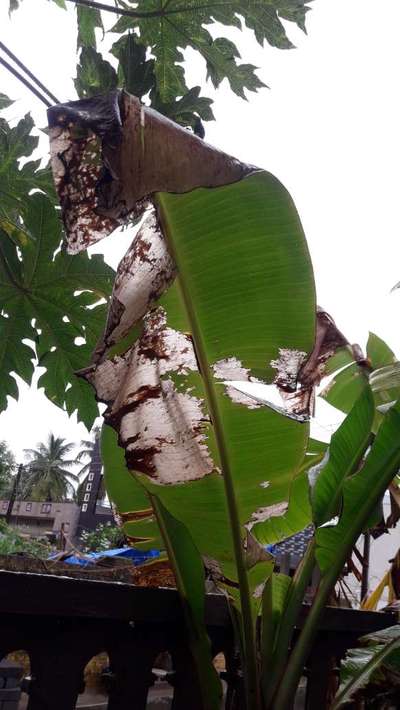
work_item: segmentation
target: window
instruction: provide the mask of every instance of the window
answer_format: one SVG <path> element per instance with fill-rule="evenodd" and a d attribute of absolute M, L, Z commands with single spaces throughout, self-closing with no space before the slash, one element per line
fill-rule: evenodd
<path fill-rule="evenodd" d="M 19 512 L 20 508 L 20 502 L 15 502 L 13 508 L 13 512 Z"/>
<path fill-rule="evenodd" d="M 81 507 L 82 512 L 86 512 L 87 510 L 87 503 L 83 503 L 85 504 L 82 504 L 82 509 Z"/>
<path fill-rule="evenodd" d="M 92 483 L 88 483 L 86 487 L 86 491 L 91 491 L 92 487 Z"/>
<path fill-rule="evenodd" d="M 51 511 L 51 503 L 43 503 L 41 507 L 41 513 L 50 513 Z"/>
<path fill-rule="evenodd" d="M 31 511 L 32 507 L 32 503 L 28 502 L 30 503 L 26 503 L 25 509 L 27 510 L 25 511 Z"/>
<path fill-rule="evenodd" d="M 85 502 L 89 501 L 90 497 L 90 493 L 89 495 L 88 493 L 84 495 L 84 500 Z"/>
<path fill-rule="evenodd" d="M 93 481 L 94 477 L 94 473 L 89 473 L 88 478 L 89 481 Z"/>
<path fill-rule="evenodd" d="M 4 501 L 2 507 L 3 510 L 7 510 L 8 506 L 8 501 Z"/>

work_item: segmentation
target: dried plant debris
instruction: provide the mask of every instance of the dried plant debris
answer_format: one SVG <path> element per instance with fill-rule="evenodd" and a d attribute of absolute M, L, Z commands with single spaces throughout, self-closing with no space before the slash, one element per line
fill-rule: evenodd
<path fill-rule="evenodd" d="M 200 187 L 214 187 L 236 182 L 255 169 L 209 145 L 193 134 L 151 109 L 143 106 L 137 98 L 124 92 L 112 92 L 106 95 L 59 105 L 50 108 L 48 112 L 52 167 L 67 234 L 68 253 L 77 253 L 111 233 L 119 225 L 142 214 L 153 194 L 159 191 L 181 193 Z"/>
<path fill-rule="evenodd" d="M 111 216 L 101 215 L 98 211 L 102 205 L 101 197 L 104 185 L 112 184 L 113 178 L 107 169 L 103 148 L 104 142 L 116 150 L 121 138 L 122 127 L 117 93 L 113 92 L 106 97 L 72 102 L 51 107 L 48 111 L 51 162 L 54 180 L 62 211 L 62 215 L 68 238 L 68 251 L 73 254 L 85 249 L 113 231 L 123 220 Z"/>
<path fill-rule="evenodd" d="M 278 387 L 285 405 L 286 412 L 298 417 L 308 417 L 313 414 L 315 399 L 315 388 L 321 381 L 325 372 L 325 365 L 329 358 L 341 347 L 348 345 L 348 341 L 343 334 L 339 331 L 330 315 L 318 307 L 317 312 L 317 323 L 315 343 L 314 347 L 308 358 L 304 352 L 294 349 L 280 348 L 278 359 L 271 361 L 271 366 L 278 371 L 274 381 Z"/>
<path fill-rule="evenodd" d="M 272 562 L 274 558 L 253 536 L 250 531 L 246 528 L 246 535 L 243 542 L 243 546 L 245 551 L 245 558 L 246 568 L 250 569 L 260 562 Z"/>
<path fill-rule="evenodd" d="M 119 265 L 114 285 L 111 302 L 104 334 L 97 346 L 93 358 L 94 363 L 99 361 L 109 347 L 118 342 L 127 335 L 132 327 L 137 324 L 172 283 L 176 275 L 175 264 L 168 251 L 166 243 L 158 225 L 156 216 L 153 211 L 144 221 L 131 246 Z"/>
<path fill-rule="evenodd" d="M 120 443 L 125 449 L 128 468 L 149 476 L 154 483 L 169 484 L 199 479 L 216 470 L 207 445 L 207 430 L 209 419 L 204 409 L 204 402 L 190 393 L 190 389 L 178 390 L 170 374 L 186 375 L 198 370 L 191 337 L 168 327 L 164 310 L 160 307 L 151 311 L 145 318 L 143 333 L 133 347 L 122 356 L 118 356 L 86 369 L 83 375 L 95 387 L 98 399 L 106 403 L 108 408 L 104 415 L 105 421 L 118 430 Z"/>
<path fill-rule="evenodd" d="M 341 347 L 348 345 L 348 341 L 342 333 L 338 329 L 332 317 L 325 311 L 318 307 L 317 310 L 317 323 L 315 345 L 309 357 L 302 367 L 300 371 L 298 379 L 303 387 L 313 387 L 319 384 L 324 375 L 326 361 Z"/>

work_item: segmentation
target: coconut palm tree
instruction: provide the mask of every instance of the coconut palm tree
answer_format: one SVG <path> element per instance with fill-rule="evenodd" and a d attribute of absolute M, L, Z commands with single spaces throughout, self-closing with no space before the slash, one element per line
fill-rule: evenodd
<path fill-rule="evenodd" d="M 23 450 L 29 459 L 22 495 L 24 499 L 41 500 L 51 502 L 61 502 L 75 497 L 75 489 L 72 482 L 78 482 L 78 476 L 70 471 L 80 462 L 76 458 L 70 458 L 70 453 L 76 444 L 66 442 L 64 438 L 55 436 L 50 432 L 47 443 L 38 443 L 37 448 Z"/>
<path fill-rule="evenodd" d="M 81 449 L 75 459 L 80 462 L 87 460 L 83 464 L 78 473 L 79 479 L 82 481 L 84 481 L 90 471 L 91 463 L 94 449 L 96 442 L 100 435 L 101 430 L 99 426 L 95 426 L 92 431 L 94 438 L 90 440 L 81 440 L 80 443 Z"/>

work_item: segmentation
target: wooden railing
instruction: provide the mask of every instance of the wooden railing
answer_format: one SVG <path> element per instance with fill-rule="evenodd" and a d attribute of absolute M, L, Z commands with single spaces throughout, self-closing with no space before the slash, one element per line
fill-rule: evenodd
<path fill-rule="evenodd" d="M 166 676 L 173 689 L 173 710 L 201 710 L 200 695 L 190 655 L 186 646 L 184 622 L 177 592 L 172 589 L 157 589 L 134 587 L 127 584 L 73 579 L 48 575 L 0 571 L 0 657 L 4 658 L 10 652 L 23 649 L 30 655 L 31 669 L 28 710 L 72 710 L 83 687 L 83 671 L 89 660 L 100 652 L 108 653 L 114 681 L 110 684 L 108 710 L 145 710 L 148 691 L 156 679 L 152 670 L 158 655 L 166 650 L 171 655 L 173 671 Z M 311 655 L 304 672 L 307 686 L 304 707 L 310 710 L 323 710 L 332 678 L 332 670 L 348 648 L 355 645 L 361 635 L 397 623 L 393 615 L 374 612 L 362 612 L 349 609 L 327 608 Z M 228 689 L 224 706 L 226 710 L 242 710 L 242 678 L 225 596 L 209 593 L 206 604 L 206 619 L 214 656 L 223 652 L 226 662 L 226 670 L 223 674 Z M 305 606 L 299 624 L 300 628 L 309 609 Z"/>

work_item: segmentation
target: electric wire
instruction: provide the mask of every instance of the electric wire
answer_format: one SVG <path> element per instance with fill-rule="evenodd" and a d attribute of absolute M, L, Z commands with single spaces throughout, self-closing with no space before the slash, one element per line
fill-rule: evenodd
<path fill-rule="evenodd" d="M 26 79 L 13 67 L 5 60 L 0 56 L 0 64 L 2 65 L 20 81 L 48 107 L 50 107 L 52 104 Z"/>
<path fill-rule="evenodd" d="M 56 104 L 60 103 L 59 101 L 42 83 L 29 69 L 29 68 L 25 66 L 21 60 L 19 60 L 16 56 L 4 43 L 0 41 L 0 48 L 19 68 L 23 70 L 26 75 L 35 82 L 38 87 Z"/>
<path fill-rule="evenodd" d="M 94 0 L 67 0 L 67 2 L 71 2 L 77 5 L 85 6 L 90 8 L 107 11 L 113 13 L 124 16 L 131 17 L 142 17 L 153 16 L 152 12 L 148 13 L 144 13 L 136 12 L 133 9 L 131 10 L 118 7 L 114 7 Z"/>

